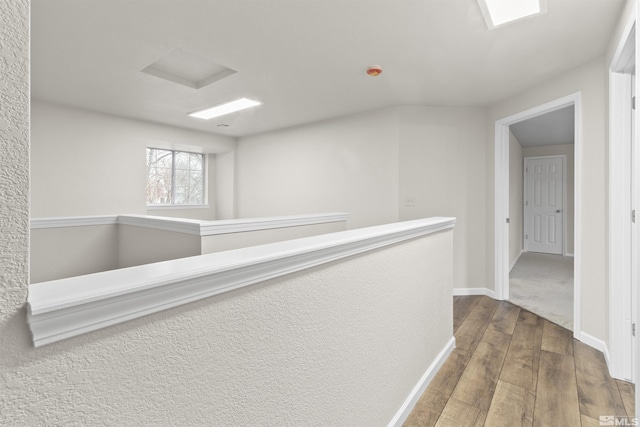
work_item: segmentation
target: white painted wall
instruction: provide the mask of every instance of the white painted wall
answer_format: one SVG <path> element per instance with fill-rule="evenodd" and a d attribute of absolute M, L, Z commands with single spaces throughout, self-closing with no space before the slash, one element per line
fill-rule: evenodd
<path fill-rule="evenodd" d="M 215 218 L 220 220 L 231 219 L 236 219 L 236 201 L 235 197 L 236 191 L 236 151 L 224 153 L 218 153 L 216 156 L 215 194 L 216 206 L 216 214 Z"/>
<path fill-rule="evenodd" d="M 351 213 L 347 228 L 356 228 L 398 221 L 398 128 L 395 110 L 388 109 L 239 139 L 237 155 L 237 212 L 239 218 L 303 214 L 311 212 L 341 211 Z"/>
<path fill-rule="evenodd" d="M 453 231 L 447 230 L 216 296 L 35 349 L 30 344 L 24 313 L 16 314 L 16 306 L 3 330 L 3 345 L 0 349 L 2 368 L 0 425 L 185 425 L 232 426 L 265 425 L 338 426 L 386 426 L 452 335 L 452 271 Z"/>
<path fill-rule="evenodd" d="M 607 227 L 606 215 L 607 203 L 606 94 L 605 92 L 606 68 L 602 58 L 539 84 L 519 94 L 489 107 L 487 121 L 486 175 L 487 189 L 487 244 L 486 248 L 487 264 L 487 283 L 490 288 L 493 282 L 494 230 L 494 167 L 495 121 L 579 91 L 582 93 L 583 153 L 582 165 L 583 175 L 582 187 L 584 191 L 582 197 L 582 230 L 575 230 L 582 235 L 582 302 L 581 315 L 583 332 L 606 342 L 608 333 L 608 320 L 607 253 L 606 241 Z"/>
<path fill-rule="evenodd" d="M 201 237 L 201 253 L 204 254 L 225 251 L 240 248 L 260 245 L 270 243 L 295 239 L 337 232 L 346 230 L 346 221 L 337 221 L 328 223 L 276 228 L 243 232 L 211 235 Z"/>
<path fill-rule="evenodd" d="M 232 138 L 219 136 L 155 124 L 120 118 L 35 100 L 32 105 L 31 174 L 32 181 L 31 210 L 32 217 L 76 216 L 131 213 L 136 214 L 147 214 L 145 195 L 146 177 L 145 149 L 149 146 L 216 153 L 235 150 L 235 142 Z M 176 215 L 202 219 L 215 219 L 215 189 L 210 185 L 211 208 L 185 211 L 149 211 L 153 215 Z M 210 176 L 215 178 L 215 170 Z"/>
<path fill-rule="evenodd" d="M 118 246 L 118 268 L 122 268 L 139 265 L 170 260 L 192 256 L 201 255 L 201 237 L 191 234 L 119 224 L 117 232 Z"/>
<path fill-rule="evenodd" d="M 484 252 L 486 245 L 484 229 L 486 210 L 486 189 L 484 183 L 486 162 L 485 155 L 485 113 L 483 109 L 465 108 L 404 107 L 396 109 L 399 119 L 399 151 L 400 221 L 435 216 L 449 216 L 457 218 L 454 242 L 454 288 L 485 288 L 485 259 L 480 255 Z M 415 206 L 406 206 L 405 197 L 413 197 Z"/>
<path fill-rule="evenodd" d="M 39 229 L 31 229 L 30 244 L 30 271 L 31 283 L 36 283 L 110 270 L 118 268 L 118 228 L 118 224 L 81 227 L 74 227 Z"/>
<path fill-rule="evenodd" d="M 566 196 L 566 213 L 567 221 L 566 225 L 567 243 L 567 253 L 572 255 L 574 252 L 574 202 L 575 204 L 574 179 L 575 175 L 574 170 L 574 158 L 575 160 L 574 150 L 575 146 L 572 144 L 563 144 L 560 145 L 528 147 L 524 147 L 522 151 L 523 157 L 547 156 L 562 155 L 566 156 L 567 167 L 565 172 L 567 193 Z"/>
<path fill-rule="evenodd" d="M 453 216 L 457 218 L 454 249 L 454 288 L 485 287 L 486 267 L 484 258 L 477 255 L 484 253 L 486 246 L 485 221 L 485 134 L 486 118 L 484 109 L 473 108 L 397 107 L 240 139 L 238 145 L 237 169 L 238 179 L 238 210 L 240 217 L 291 214 L 335 210 L 346 211 L 351 214 L 348 227 L 352 228 L 431 216 Z M 415 206 L 404 206 L 405 196 L 414 196 Z"/>
<path fill-rule="evenodd" d="M 524 178 L 523 173 L 523 158 L 522 153 L 523 149 L 516 137 L 509 131 L 509 216 L 510 220 L 509 227 L 509 266 L 512 268 L 523 251 L 523 196 L 524 191 L 523 182 Z"/>

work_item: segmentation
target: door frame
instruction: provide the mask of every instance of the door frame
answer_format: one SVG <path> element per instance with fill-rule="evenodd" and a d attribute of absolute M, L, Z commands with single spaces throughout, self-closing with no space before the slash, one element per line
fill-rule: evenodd
<path fill-rule="evenodd" d="M 573 105 L 574 109 L 574 223 L 574 332 L 574 337 L 585 339 L 581 335 L 581 292 L 582 288 L 581 273 L 582 253 L 581 246 L 582 212 L 582 113 L 581 91 L 566 96 L 495 121 L 495 135 L 494 190 L 495 194 L 494 207 L 494 275 L 496 298 L 503 300 L 508 299 L 509 295 L 509 151 L 509 126 L 513 124 Z"/>
<path fill-rule="evenodd" d="M 528 159 L 542 159 L 561 158 L 563 168 L 562 181 L 563 201 L 562 208 L 562 221 L 563 225 L 562 242 L 562 256 L 567 256 L 567 237 L 568 239 L 567 227 L 567 156 L 558 154 L 559 155 L 533 156 L 528 156 L 524 157 L 523 198 L 523 216 L 526 216 L 527 186 L 526 178 L 527 180 L 526 161 Z M 528 244 L 525 238 L 523 241 L 524 251 L 528 253 Z M 526 223 L 523 219 L 523 232 L 526 232 Z"/>
<path fill-rule="evenodd" d="M 631 219 L 632 201 L 632 189 L 631 144 L 638 142 L 632 140 L 631 127 L 632 108 L 631 97 L 636 95 L 632 90 L 631 68 L 637 70 L 638 59 L 636 55 L 636 19 L 637 9 L 635 5 L 620 37 L 608 71 L 609 79 L 609 279 L 609 367 L 611 377 L 637 382 L 640 362 L 634 362 L 638 353 L 637 344 L 631 334 L 631 324 L 637 320 L 637 308 L 640 301 L 633 301 L 634 292 L 637 298 L 638 264 L 632 248 L 637 246 L 637 233 Z M 636 175 L 635 180 L 635 191 L 638 192 L 640 183 Z M 638 165 L 638 154 L 636 149 L 636 165 Z M 627 302 L 635 302 L 635 307 Z M 636 119 L 636 134 L 638 128 Z"/>

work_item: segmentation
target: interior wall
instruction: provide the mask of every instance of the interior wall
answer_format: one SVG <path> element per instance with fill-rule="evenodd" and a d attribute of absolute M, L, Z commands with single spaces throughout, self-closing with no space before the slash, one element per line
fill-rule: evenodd
<path fill-rule="evenodd" d="M 36 100 L 32 104 L 31 139 L 32 190 L 31 201 L 31 217 L 77 216 L 113 214 L 147 214 L 146 201 L 146 146 L 215 153 L 235 150 L 235 140 L 231 138 L 138 121 L 120 118 Z M 215 192 L 211 185 L 210 208 L 180 211 L 181 216 L 200 219 L 215 219 Z M 163 209 L 162 214 L 177 215 L 176 211 Z M 158 215 L 160 211 L 148 211 L 152 215 Z"/>
<path fill-rule="evenodd" d="M 487 180 L 488 186 L 487 199 L 487 284 L 494 284 L 494 190 L 495 121 L 577 92 L 582 93 L 582 189 L 582 229 L 574 232 L 582 234 L 582 265 L 581 269 L 582 285 L 582 305 L 581 309 L 582 331 L 596 338 L 606 342 L 608 338 L 608 328 L 607 241 L 606 211 L 607 207 L 607 146 L 606 138 L 607 102 L 605 89 L 606 79 L 606 68 L 603 57 L 566 73 L 541 83 L 519 94 L 494 105 L 489 108 L 487 125 Z"/>
<path fill-rule="evenodd" d="M 449 216 L 457 218 L 454 241 L 454 288 L 485 288 L 485 259 L 479 255 L 484 252 L 486 245 L 484 229 L 486 210 L 486 188 L 484 180 L 486 163 L 484 141 L 486 118 L 484 109 L 474 108 L 410 107 L 398 107 L 400 156 L 399 161 L 400 209 L 400 221 L 435 216 Z M 407 203 L 407 197 L 413 200 Z"/>
<path fill-rule="evenodd" d="M 238 139 L 237 156 L 237 213 L 239 218 L 303 214 L 336 211 L 349 213 L 348 229 L 398 221 L 398 127 L 395 109 L 387 109 Z"/>
<path fill-rule="evenodd" d="M 452 338 L 452 230 L 447 230 L 298 272 L 34 349 L 31 343 L 24 312 L 0 299 L 2 305 L 13 309 L 2 329 L 0 399 L 0 426 L 114 425 L 185 426 L 358 426 L 387 425 L 440 352 Z"/>
<path fill-rule="evenodd" d="M 522 157 L 565 155 L 567 170 L 565 171 L 567 192 L 566 197 L 566 213 L 567 223 L 566 225 L 567 247 L 566 251 L 568 255 L 572 256 L 574 252 L 574 203 L 575 195 L 574 188 L 575 184 L 574 180 L 575 176 L 574 170 L 575 146 L 572 144 L 564 144 L 560 145 L 524 147 L 522 151 Z"/>
<path fill-rule="evenodd" d="M 118 224 L 98 225 L 82 227 L 73 227 L 38 229 L 31 230 L 30 245 L 30 279 L 32 283 L 54 280 L 109 270 L 118 268 Z"/>
<path fill-rule="evenodd" d="M 512 269 L 523 251 L 523 230 L 524 226 L 523 217 L 524 190 L 523 183 L 523 149 L 516 137 L 509 131 L 509 236 L 509 264 Z"/>
<path fill-rule="evenodd" d="M 29 279 L 29 231 L 30 227 L 29 206 L 29 104 L 30 90 L 29 67 L 29 24 L 30 2 L 26 0 L 0 1 L 0 14 L 2 21 L 0 59 L 0 74 L 2 78 L 0 85 L 0 273 L 0 333 L 2 337 L 0 348 L 0 425 L 26 425 L 23 420 L 10 418 L 8 412 L 24 402 L 15 390 L 23 386 L 24 376 L 7 377 L 16 368 L 13 359 L 28 342 L 29 336 L 24 305 L 27 299 Z M 36 393 L 41 393 L 35 386 L 30 388 Z M 31 409 L 27 405 L 22 413 L 26 413 Z"/>
<path fill-rule="evenodd" d="M 236 202 L 235 198 L 236 190 L 236 151 L 230 152 L 216 154 L 215 186 L 216 214 L 215 218 L 219 220 L 232 219 L 236 219 Z"/>

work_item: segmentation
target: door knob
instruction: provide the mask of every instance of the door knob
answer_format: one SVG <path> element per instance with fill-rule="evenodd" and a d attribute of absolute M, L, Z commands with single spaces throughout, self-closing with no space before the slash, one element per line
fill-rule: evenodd
<path fill-rule="evenodd" d="M 563 211 L 559 209 L 558 209 L 554 212 L 556 213 L 560 213 Z"/>

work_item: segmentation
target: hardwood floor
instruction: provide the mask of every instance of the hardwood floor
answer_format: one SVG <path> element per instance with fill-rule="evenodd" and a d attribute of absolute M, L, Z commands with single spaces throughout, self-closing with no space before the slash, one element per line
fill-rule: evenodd
<path fill-rule="evenodd" d="M 634 416 L 634 385 L 610 378 L 602 353 L 574 339 L 570 331 L 506 301 L 497 301 L 484 296 L 454 296 L 454 334 L 456 338 L 456 347 L 426 390 L 405 423 L 404 427 L 443 426 L 568 426 L 598 426 L 600 416 Z"/>

